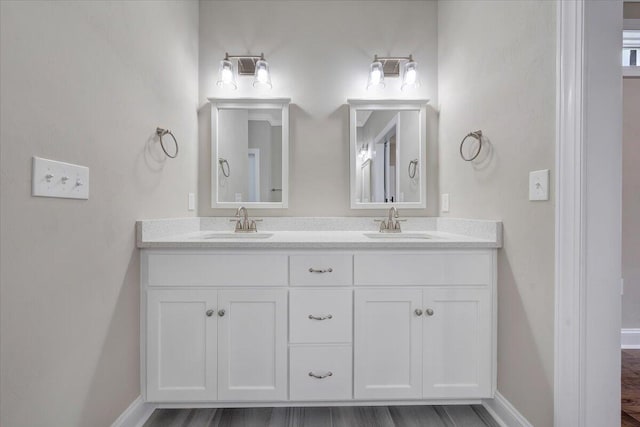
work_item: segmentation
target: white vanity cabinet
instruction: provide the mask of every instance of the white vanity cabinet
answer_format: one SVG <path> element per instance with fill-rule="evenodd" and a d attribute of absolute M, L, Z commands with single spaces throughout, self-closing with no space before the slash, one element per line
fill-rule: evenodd
<path fill-rule="evenodd" d="M 451 399 L 492 397 L 494 389 L 495 303 L 495 251 L 423 251 L 385 254 L 371 253 L 356 254 L 354 258 L 355 301 L 354 356 L 355 364 L 354 389 L 356 399 Z"/>
<path fill-rule="evenodd" d="M 287 257 L 283 255 L 224 254 L 207 251 L 188 251 L 160 250 L 143 252 L 141 267 L 142 285 L 142 322 L 144 326 L 142 345 L 143 387 L 148 401 L 161 402 L 263 401 L 281 401 L 287 399 Z"/>
<path fill-rule="evenodd" d="M 255 403 L 301 405 L 312 402 L 366 404 L 458 402 L 467 403 L 494 396 L 496 379 L 496 249 L 408 249 L 404 250 L 236 249 L 202 249 L 143 249 L 141 260 L 141 340 L 142 388 L 145 401 L 181 405 L 246 406 Z"/>
<path fill-rule="evenodd" d="M 492 363 L 490 302 L 488 289 L 452 286 L 444 288 L 411 288 L 367 289 L 355 291 L 355 399 L 427 399 L 488 397 L 492 396 L 491 383 Z"/>
<path fill-rule="evenodd" d="M 217 400 L 217 394 L 217 292 L 209 290 L 181 290 L 151 289 L 147 291 L 146 302 L 147 309 L 146 320 L 147 327 L 146 334 L 147 376 L 147 401 L 196 401 Z"/>
<path fill-rule="evenodd" d="M 491 295 L 489 287 L 454 287 L 425 288 L 423 292 L 422 340 L 423 358 L 423 398 L 459 398 L 492 397 L 492 336 Z"/>
<path fill-rule="evenodd" d="M 414 313 L 422 307 L 422 291 L 418 289 L 397 288 L 395 289 L 356 289 L 355 294 L 355 342 L 354 349 L 355 369 L 354 373 L 355 399 L 417 399 L 422 397 L 422 319 Z"/>

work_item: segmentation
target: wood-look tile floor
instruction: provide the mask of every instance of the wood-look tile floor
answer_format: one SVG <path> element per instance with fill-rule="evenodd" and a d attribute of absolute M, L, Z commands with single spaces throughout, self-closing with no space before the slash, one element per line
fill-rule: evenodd
<path fill-rule="evenodd" d="M 156 409 L 143 427 L 283 427 L 458 427 L 500 427 L 482 405 L 450 405 L 445 406 L 337 407 L 273 408 L 236 408 L 214 409 Z"/>
<path fill-rule="evenodd" d="M 622 350 L 622 373 L 621 378 L 622 388 L 621 392 L 622 400 L 621 427 L 640 427 L 640 350 Z"/>

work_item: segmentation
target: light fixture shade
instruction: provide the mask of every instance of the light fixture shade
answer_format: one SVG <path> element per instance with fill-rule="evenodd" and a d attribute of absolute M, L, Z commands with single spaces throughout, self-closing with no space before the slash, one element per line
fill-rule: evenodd
<path fill-rule="evenodd" d="M 253 86 L 256 87 L 261 87 L 271 89 L 272 85 L 270 75 L 269 64 L 263 59 L 261 59 L 256 62 L 255 67 L 255 72 Z"/>
<path fill-rule="evenodd" d="M 417 69 L 417 63 L 410 60 L 404 64 L 403 69 L 403 78 L 401 88 L 403 91 L 409 88 L 415 88 L 420 86 Z"/>
<path fill-rule="evenodd" d="M 369 79 L 368 77 L 367 89 L 374 87 L 385 87 L 384 78 L 383 64 L 379 61 L 374 61 L 370 66 Z"/>
<path fill-rule="evenodd" d="M 227 59 L 225 59 L 220 62 L 219 73 L 217 84 L 220 87 L 230 87 L 237 90 L 237 83 L 235 78 L 235 74 L 233 69 L 233 65 L 231 61 Z"/>

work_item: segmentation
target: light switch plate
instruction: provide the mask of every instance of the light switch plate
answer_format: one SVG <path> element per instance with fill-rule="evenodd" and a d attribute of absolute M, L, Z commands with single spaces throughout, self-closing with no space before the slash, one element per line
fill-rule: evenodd
<path fill-rule="evenodd" d="M 441 195 L 441 212 L 444 213 L 448 213 L 449 211 L 449 194 L 447 193 L 445 193 Z"/>
<path fill-rule="evenodd" d="M 529 201 L 544 201 L 549 200 L 549 171 L 547 168 L 546 170 L 532 171 L 529 176 Z"/>
<path fill-rule="evenodd" d="M 190 211 L 194 211 L 195 209 L 195 194 L 193 193 L 188 193 L 188 210 Z"/>
<path fill-rule="evenodd" d="M 89 199 L 89 169 L 88 167 L 41 158 L 33 156 L 32 165 L 32 196 L 79 199 Z"/>

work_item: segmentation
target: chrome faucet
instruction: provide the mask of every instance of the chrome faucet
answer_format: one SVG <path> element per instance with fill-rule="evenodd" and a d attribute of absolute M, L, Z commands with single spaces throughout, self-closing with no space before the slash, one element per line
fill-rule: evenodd
<path fill-rule="evenodd" d="M 389 209 L 387 221 L 381 219 L 380 223 L 380 227 L 379 231 L 383 233 L 400 233 L 401 229 L 398 211 L 396 207 L 392 207 Z"/>
<path fill-rule="evenodd" d="M 246 207 L 242 206 L 242 207 L 238 208 L 236 214 L 236 220 L 231 220 L 236 222 L 235 228 L 234 232 L 257 232 L 256 222 L 261 220 L 250 220 L 249 218 L 248 211 Z"/>

